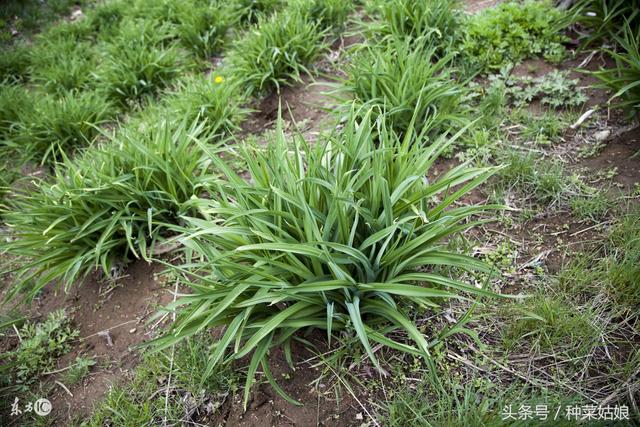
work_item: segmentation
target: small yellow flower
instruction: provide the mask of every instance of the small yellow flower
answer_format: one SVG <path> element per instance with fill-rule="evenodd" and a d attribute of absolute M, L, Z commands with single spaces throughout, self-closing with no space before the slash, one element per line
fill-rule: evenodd
<path fill-rule="evenodd" d="M 219 76 L 216 76 L 214 80 L 214 82 L 218 84 L 223 82 L 224 81 L 223 77 Z"/>

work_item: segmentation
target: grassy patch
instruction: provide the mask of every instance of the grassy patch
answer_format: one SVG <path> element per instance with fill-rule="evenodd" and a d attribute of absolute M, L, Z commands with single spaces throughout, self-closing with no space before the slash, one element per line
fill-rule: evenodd
<path fill-rule="evenodd" d="M 228 325 L 210 359 L 209 370 L 225 361 L 251 356 L 245 389 L 245 406 L 259 365 L 277 392 L 290 401 L 273 380 L 268 366 L 268 349 L 282 346 L 289 355 L 291 341 L 298 330 L 325 329 L 329 338 L 340 330 L 357 338 L 372 363 L 378 363 L 371 346 L 374 342 L 429 359 L 429 347 L 439 340 L 437 332 L 429 344 L 398 303 L 403 299 L 422 307 L 435 307 L 441 301 L 461 295 L 489 295 L 493 293 L 442 274 L 436 268 L 445 266 L 489 272 L 486 265 L 470 257 L 448 250 L 443 240 L 473 225 L 464 223 L 471 216 L 492 208 L 475 205 L 452 209 L 453 202 L 494 174 L 492 168 L 457 168 L 429 183 L 422 179 L 441 152 L 452 140 L 442 138 L 425 148 L 413 141 L 410 128 L 402 140 L 379 122 L 379 137 L 375 137 L 370 116 L 352 113 L 343 132 L 311 147 L 301 137 L 287 142 L 279 122 L 274 141 L 263 151 L 246 148 L 251 185 L 216 158 L 212 159 L 226 175 L 215 191 L 217 201 L 200 200 L 200 211 L 205 220 L 192 218 L 181 239 L 196 262 L 188 267 L 193 283 L 189 282 L 195 295 L 177 302 L 184 308 L 178 311 L 178 322 L 173 332 L 155 342 L 163 349 L 201 329 L 223 324 Z M 401 330 L 412 339 L 411 345 L 396 341 L 384 335 L 393 330 Z M 233 353 L 226 350 L 237 341 L 242 345 Z M 447 193 L 452 186 L 458 190 Z"/>
<path fill-rule="evenodd" d="M 35 189 L 20 192 L 12 199 L 5 218 L 14 237 L 1 245 L 3 249 L 25 260 L 19 271 L 20 275 L 11 291 L 12 296 L 25 292 L 30 299 L 52 280 L 58 280 L 68 288 L 76 279 L 101 266 L 105 274 L 109 275 L 113 266 L 132 257 L 146 257 L 152 253 L 156 241 L 167 235 L 167 225 L 179 222 L 179 215 L 191 211 L 188 203 L 192 196 L 198 195 L 209 178 L 205 173 L 208 166 L 202 147 L 195 139 L 204 135 L 201 127 L 160 122 L 149 126 L 124 129 L 109 141 L 58 167 L 54 179 L 35 182 Z"/>
<path fill-rule="evenodd" d="M 153 425 L 165 422 L 174 423 L 204 423 L 213 419 L 218 415 L 222 405 L 237 388 L 237 375 L 230 370 L 221 370 L 206 378 L 201 377 L 206 368 L 213 339 L 207 334 L 202 334 L 192 339 L 186 340 L 171 351 L 146 355 L 137 369 L 134 377 L 131 382 L 117 385 L 111 390 L 105 400 L 101 402 L 89 420 L 77 421 L 77 426 L 129 425 Z"/>
<path fill-rule="evenodd" d="M 298 6 L 283 12 L 279 12 L 270 17 L 260 17 L 258 23 L 241 39 L 237 42 L 229 56 L 233 75 L 240 76 L 244 87 L 251 94 L 263 93 L 274 89 L 279 90 L 282 85 L 289 84 L 293 81 L 301 81 L 301 74 L 309 74 L 308 66 L 327 47 L 323 40 L 327 31 L 321 30 L 319 22 L 314 20 Z"/>
<path fill-rule="evenodd" d="M 452 74 L 450 56 L 437 60 L 434 48 L 415 49 L 412 43 L 400 40 L 394 40 L 380 44 L 368 45 L 355 55 L 351 64 L 347 70 L 348 77 L 344 80 L 341 88 L 349 97 L 346 104 L 351 105 L 350 95 L 354 97 L 357 103 L 373 109 L 375 117 L 380 114 L 385 114 L 388 122 L 397 132 L 404 133 L 411 125 L 411 121 L 415 118 L 415 126 L 419 133 L 426 129 L 437 135 L 452 127 L 459 126 L 465 123 L 464 111 L 461 107 L 461 101 L 466 89 L 454 80 Z"/>

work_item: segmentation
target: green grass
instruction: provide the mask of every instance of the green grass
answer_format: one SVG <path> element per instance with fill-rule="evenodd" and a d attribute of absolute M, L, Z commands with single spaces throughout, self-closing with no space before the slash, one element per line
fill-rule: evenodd
<path fill-rule="evenodd" d="M 204 122 L 207 129 L 213 134 L 231 135 L 235 131 L 239 129 L 239 125 L 249 112 L 241 106 L 245 99 L 242 93 L 239 80 L 228 76 L 211 74 L 210 76 L 200 76 L 190 77 L 181 81 L 173 93 L 166 98 L 166 107 L 171 113 L 188 121 L 200 120 Z"/>
<path fill-rule="evenodd" d="M 460 35 L 464 33 L 464 23 L 463 16 L 459 10 L 459 2 L 455 0 L 391 0 L 381 3 L 379 8 L 381 17 L 382 25 L 374 24 L 371 28 L 375 34 L 387 34 L 396 37 L 418 40 L 423 43 L 432 47 L 438 58 L 447 55 L 455 49 L 460 40 Z"/>
<path fill-rule="evenodd" d="M 136 20 L 121 24 L 122 30 L 104 48 L 102 64 L 96 72 L 98 83 L 110 98 L 124 106 L 139 102 L 148 97 L 156 94 L 186 70 L 188 65 L 179 50 L 172 44 L 167 45 L 170 34 L 170 29 L 166 24 L 159 25 L 149 21 Z"/>
<path fill-rule="evenodd" d="M 99 403 L 89 419 L 76 421 L 73 425 L 86 426 L 124 425 L 128 426 L 157 425 L 166 422 L 173 424 L 206 422 L 212 416 L 218 414 L 223 403 L 232 397 L 237 388 L 238 375 L 229 369 L 220 370 L 208 378 L 202 378 L 202 374 L 206 369 L 208 357 L 213 340 L 209 334 L 201 334 L 192 339 L 186 340 L 173 350 L 161 353 L 146 354 L 136 369 L 134 378 L 129 382 L 122 382 L 114 386 L 103 401 Z M 167 396 L 166 386 L 171 387 Z M 164 401 L 168 397 L 166 407 Z"/>
<path fill-rule="evenodd" d="M 358 339 L 373 364 L 378 362 L 371 348 L 374 342 L 429 359 L 429 348 L 442 338 L 441 330 L 426 338 L 405 314 L 401 300 L 423 307 L 437 307 L 439 302 L 464 295 L 494 295 L 488 291 L 444 275 L 434 268 L 445 266 L 489 272 L 488 266 L 472 258 L 447 249 L 446 239 L 474 225 L 466 220 L 496 206 L 467 206 L 453 209 L 452 204 L 495 172 L 494 168 L 457 167 L 430 183 L 423 178 L 452 139 L 442 138 L 425 148 L 409 128 L 401 140 L 380 121 L 376 136 L 369 113 L 352 113 L 343 132 L 310 146 L 300 136 L 287 141 L 280 121 L 273 141 L 264 151 L 249 147 L 243 150 L 252 184 L 248 183 L 217 158 L 211 159 L 225 176 L 213 192 L 213 200 L 201 199 L 198 203 L 203 219 L 189 218 L 180 241 L 187 247 L 189 282 L 193 295 L 176 301 L 178 321 L 168 334 L 156 341 L 158 351 L 201 330 L 219 325 L 228 326 L 210 357 L 208 373 L 219 364 L 251 355 L 245 389 L 245 407 L 259 364 L 276 391 L 292 402 L 271 378 L 268 362 L 269 349 L 282 346 L 289 359 L 291 341 L 298 330 L 325 329 L 330 341 L 333 334 L 343 331 Z M 413 343 L 398 342 L 384 335 L 393 330 L 402 331 Z"/>
<path fill-rule="evenodd" d="M 48 95 L 34 96 L 35 101 L 33 105 L 17 124 L 16 136 L 12 141 L 13 145 L 28 157 L 35 157 L 37 161 L 52 162 L 61 158 L 62 151 L 69 153 L 92 142 L 100 133 L 98 127 L 114 117 L 117 110 L 100 92 L 69 92 L 59 97 Z"/>
<path fill-rule="evenodd" d="M 20 122 L 30 109 L 33 101 L 28 91 L 22 86 L 6 82 L 0 83 L 0 140 L 10 139 L 12 134 L 15 132 L 16 124 Z"/>
<path fill-rule="evenodd" d="M 459 127 L 466 121 L 462 98 L 466 92 L 463 85 L 455 81 L 452 75 L 450 55 L 438 60 L 434 48 L 415 49 L 411 42 L 396 39 L 386 41 L 381 44 L 367 45 L 357 52 L 346 71 L 347 75 L 339 89 L 346 97 L 346 106 L 350 105 L 352 96 L 358 105 L 365 105 L 369 108 L 374 108 L 374 118 L 380 114 L 384 114 L 390 124 L 397 132 L 404 133 L 409 127 L 414 116 L 417 133 L 427 128 L 435 136 L 453 127 Z"/>
<path fill-rule="evenodd" d="M 48 42 L 44 37 L 36 42 L 31 54 L 30 69 L 30 75 L 31 81 L 51 93 L 62 93 L 72 90 L 86 90 L 91 88 L 94 80 L 92 73 L 98 66 L 94 48 L 87 42 L 79 42 L 70 38 Z"/>
<path fill-rule="evenodd" d="M 178 14 L 180 22 L 177 26 L 176 33 L 185 47 L 201 58 L 207 58 L 219 52 L 225 44 L 228 31 L 237 25 L 240 17 L 236 7 L 233 3 L 217 0 L 210 0 L 205 2 L 189 1 L 181 2 Z"/>
<path fill-rule="evenodd" d="M 353 10 L 353 4 L 352 0 L 303 0 L 302 7 L 311 17 L 313 19 L 319 22 L 322 28 L 332 28 L 337 30 L 341 29 L 345 26 L 348 16 Z"/>
<path fill-rule="evenodd" d="M 571 189 L 571 183 L 565 175 L 564 165 L 559 161 L 546 159 L 532 153 L 521 153 L 517 151 L 507 151 L 499 160 L 507 166 L 499 172 L 494 189 L 500 198 L 508 192 L 515 191 L 526 199 L 533 198 L 536 202 L 546 205 L 555 204 L 564 200 Z"/>
<path fill-rule="evenodd" d="M 310 74 L 308 67 L 327 48 L 324 39 L 326 31 L 321 29 L 319 23 L 311 18 L 298 7 L 294 7 L 284 12 L 278 12 L 270 17 L 260 17 L 258 23 L 248 31 L 246 35 L 235 43 L 233 50 L 229 54 L 232 74 L 242 80 L 245 90 L 251 94 L 258 94 L 280 89 L 284 85 L 288 85 L 296 81 L 301 81 L 301 74 Z"/>
<path fill-rule="evenodd" d="M 284 4 L 283 0 L 235 0 L 235 2 L 238 6 L 241 13 L 240 17 L 243 23 L 256 24 L 261 17 L 265 17 L 270 15 L 282 7 Z"/>
<path fill-rule="evenodd" d="M 613 57 L 616 63 L 616 68 L 602 69 L 593 73 L 602 83 L 601 87 L 605 87 L 610 89 L 615 92 L 609 101 L 611 103 L 618 107 L 627 109 L 633 114 L 637 116 L 640 111 L 640 23 L 636 23 L 635 27 L 631 27 L 628 21 L 624 23 L 622 35 L 614 35 L 615 40 L 619 46 L 619 50 L 604 49 L 604 51 Z"/>
<path fill-rule="evenodd" d="M 166 236 L 168 224 L 180 222 L 180 215 L 194 210 L 188 205 L 191 197 L 199 194 L 210 177 L 206 173 L 208 162 L 195 138 L 204 137 L 201 127 L 180 125 L 159 121 L 150 126 L 124 128 L 104 144 L 87 150 L 84 154 L 57 167 L 53 178 L 35 182 L 35 188 L 29 188 L 12 197 L 4 217 L 13 238 L 3 243 L 0 247 L 24 261 L 17 269 L 18 276 L 10 294 L 31 299 L 45 286 L 53 281 L 66 288 L 94 269 L 101 268 L 107 276 L 116 264 L 130 259 L 150 256 L 157 241 Z"/>

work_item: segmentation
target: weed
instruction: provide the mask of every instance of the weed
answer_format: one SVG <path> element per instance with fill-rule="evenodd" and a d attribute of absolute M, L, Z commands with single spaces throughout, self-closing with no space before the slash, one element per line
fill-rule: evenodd
<path fill-rule="evenodd" d="M 633 0 L 628 2 L 616 0 L 580 0 L 573 6 L 577 13 L 576 21 L 592 31 L 582 34 L 583 41 L 581 47 L 583 49 L 588 47 L 594 43 L 605 39 L 609 39 L 613 36 L 620 36 L 624 31 L 625 22 L 628 22 L 634 26 L 640 23 L 640 14 Z"/>
<path fill-rule="evenodd" d="M 596 222 L 603 220 L 609 211 L 610 209 L 611 201 L 604 191 L 595 190 L 589 194 L 585 194 L 571 198 L 570 205 L 572 212 L 579 218 L 583 220 L 590 220 Z"/>
<path fill-rule="evenodd" d="M 394 40 L 378 45 L 367 45 L 353 60 L 347 72 L 348 76 L 344 81 L 341 89 L 348 94 L 354 96 L 357 104 L 375 108 L 374 118 L 381 113 L 387 114 L 388 121 L 396 131 L 403 133 L 408 129 L 414 116 L 417 118 L 415 123 L 418 133 L 427 128 L 437 134 L 465 123 L 464 112 L 460 107 L 462 97 L 465 93 L 465 89 L 452 78 L 449 69 L 451 56 L 435 60 L 435 48 L 415 49 L 409 41 Z M 347 99 L 346 104 L 351 104 L 351 99 Z"/>
<path fill-rule="evenodd" d="M 589 308 L 579 310 L 557 297 L 541 295 L 528 300 L 521 306 L 511 306 L 512 313 L 508 317 L 517 316 L 504 331 L 503 339 L 506 347 L 510 348 L 525 341 L 527 346 L 532 345 L 534 351 L 543 351 L 553 349 L 559 350 L 560 346 L 574 350 L 579 349 L 576 354 L 589 354 L 598 341 L 600 334 L 596 326 L 595 315 Z"/>
<path fill-rule="evenodd" d="M 523 154 L 513 151 L 506 154 L 502 160 L 507 166 L 500 171 L 496 185 L 499 194 L 509 190 L 516 189 L 522 195 L 532 196 L 539 202 L 545 204 L 553 204 L 558 202 L 566 196 L 570 189 L 570 184 L 564 175 L 564 165 L 559 161 L 547 160 L 534 154 Z"/>
<path fill-rule="evenodd" d="M 203 148 L 195 139 L 205 137 L 200 126 L 175 125 L 161 121 L 150 126 L 125 128 L 102 146 L 92 148 L 73 160 L 66 160 L 55 170 L 55 179 L 35 182 L 35 188 L 17 194 L 11 200 L 5 219 L 15 238 L 2 244 L 1 248 L 28 261 L 17 268 L 18 275 L 16 284 L 10 291 L 11 297 L 27 291 L 26 299 L 32 298 L 51 281 L 59 279 L 66 289 L 78 278 L 99 267 L 109 276 L 113 266 L 132 257 L 148 257 L 153 251 L 156 241 L 167 235 L 167 224 L 178 222 L 180 214 L 191 211 L 187 202 L 200 191 L 210 177 L 205 174 L 208 164 L 203 155 Z"/>
<path fill-rule="evenodd" d="M 95 360 L 89 358 L 77 357 L 73 365 L 72 365 L 63 373 L 62 379 L 65 384 L 77 384 L 83 381 L 83 380 L 88 374 L 91 366 L 93 366 L 96 364 Z"/>
<path fill-rule="evenodd" d="M 17 349 L 8 353 L 9 359 L 15 366 L 13 373 L 15 382 L 23 388 L 29 386 L 42 374 L 55 368 L 56 359 L 71 350 L 70 344 L 78 335 L 78 331 L 71 328 L 69 321 L 64 311 L 60 310 L 49 314 L 44 322 L 36 324 L 30 322 L 25 324 L 19 331 L 20 343 Z"/>
<path fill-rule="evenodd" d="M 547 58 L 556 60 L 563 55 L 564 48 L 561 44 L 566 38 L 560 34 L 560 30 L 570 22 L 566 14 L 552 6 L 550 1 L 543 1 L 539 2 L 528 0 L 523 3 L 511 2 L 503 3 L 494 8 L 488 8 L 468 19 L 464 40 L 462 44 L 462 60 L 475 63 L 478 68 L 485 71 L 493 69 L 499 69 L 505 65 L 521 61 L 526 58 L 538 55 L 543 55 Z"/>
<path fill-rule="evenodd" d="M 581 106 L 588 99 L 580 87 L 578 87 L 579 79 L 568 79 L 568 73 L 556 70 L 537 78 L 533 78 L 528 76 L 510 76 L 505 79 L 506 93 L 511 102 L 517 107 L 522 107 L 527 106 L 535 100 L 539 100 L 541 104 L 554 108 L 568 108 Z"/>
<path fill-rule="evenodd" d="M 410 128 L 401 140 L 385 126 L 383 118 L 374 132 L 370 113 L 352 112 L 343 131 L 310 147 L 301 136 L 288 143 L 279 120 L 274 140 L 264 151 L 244 148 L 252 185 L 227 167 L 221 158 L 211 159 L 226 175 L 217 185 L 215 201 L 199 200 L 202 219 L 187 218 L 189 225 L 180 237 L 193 261 L 183 269 L 190 273 L 193 295 L 177 301 L 177 323 L 167 335 L 155 341 L 157 351 L 208 327 L 228 325 L 210 357 L 205 379 L 218 364 L 251 355 L 245 389 L 245 407 L 259 365 L 278 393 L 293 402 L 275 383 L 268 366 L 268 349 L 282 346 L 291 364 L 290 345 L 297 330 L 325 329 L 329 338 L 338 331 L 346 331 L 356 337 L 372 362 L 378 366 L 371 341 L 429 359 L 429 348 L 440 336 L 435 332 L 430 345 L 398 304 L 401 298 L 423 307 L 436 306 L 441 300 L 459 296 L 460 291 L 474 295 L 494 295 L 490 292 L 434 272 L 430 267 L 445 266 L 490 272 L 486 265 L 472 258 L 448 251 L 443 240 L 474 224 L 461 222 L 492 207 L 477 205 L 446 209 L 457 199 L 486 180 L 496 169 L 457 167 L 431 183 L 423 179 L 433 162 L 452 140 L 443 137 L 426 148 L 415 142 Z M 416 346 L 397 342 L 383 334 L 399 328 L 412 339 Z M 235 351 L 227 352 L 234 341 L 240 344 Z M 430 288 L 412 284 L 429 283 Z"/>
<path fill-rule="evenodd" d="M 509 121 L 522 127 L 518 137 L 526 143 L 532 143 L 536 145 L 547 145 L 559 142 L 568 126 L 568 121 L 564 116 L 556 112 L 550 112 L 546 111 L 539 115 L 534 115 L 526 109 L 518 109 L 512 111 L 509 117 Z"/>
<path fill-rule="evenodd" d="M 300 81 L 302 73 L 309 74 L 308 66 L 320 53 L 326 49 L 326 45 L 323 41 L 326 31 L 321 30 L 319 22 L 313 20 L 298 7 L 283 12 L 278 12 L 269 18 L 261 17 L 255 27 L 251 29 L 247 35 L 238 41 L 229 56 L 232 68 L 231 72 L 235 75 L 242 76 L 246 90 L 252 94 L 266 92 L 273 89 L 279 90 L 283 84 L 288 84 L 292 81 Z"/>
<path fill-rule="evenodd" d="M 182 423 L 189 422 L 195 424 L 218 412 L 223 404 L 237 388 L 237 375 L 229 369 L 217 371 L 215 376 L 209 377 L 206 381 L 202 380 L 202 374 L 205 370 L 213 338 L 208 334 L 201 334 L 191 339 L 186 340 L 170 352 L 145 355 L 143 360 L 137 368 L 135 377 L 130 384 L 119 384 L 110 390 L 105 400 L 99 404 L 89 420 L 84 420 L 78 425 L 87 426 L 124 425 L 154 425 L 169 420 Z M 179 393 L 165 391 L 169 385 L 171 390 L 180 390 Z"/>

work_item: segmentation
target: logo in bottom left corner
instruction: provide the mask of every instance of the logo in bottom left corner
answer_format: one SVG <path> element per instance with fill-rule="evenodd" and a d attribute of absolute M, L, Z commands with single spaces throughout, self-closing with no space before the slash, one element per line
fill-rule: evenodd
<path fill-rule="evenodd" d="M 36 414 L 40 416 L 44 416 L 48 415 L 51 411 L 52 409 L 52 405 L 50 401 L 48 399 L 44 398 L 39 398 L 41 399 L 36 400 L 33 406 L 33 409 Z"/>

